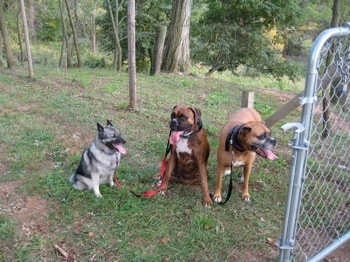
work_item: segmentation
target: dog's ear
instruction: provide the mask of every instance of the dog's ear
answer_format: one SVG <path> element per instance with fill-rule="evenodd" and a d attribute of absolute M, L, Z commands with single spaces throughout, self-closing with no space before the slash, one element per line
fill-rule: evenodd
<path fill-rule="evenodd" d="M 201 114 L 201 110 L 198 108 L 191 108 L 192 112 L 193 111 L 195 118 L 195 122 L 199 127 L 202 126 Z"/>
<path fill-rule="evenodd" d="M 107 119 L 107 126 L 113 126 L 112 122 L 110 122 L 112 121 Z"/>
<path fill-rule="evenodd" d="M 252 129 L 251 127 L 245 127 L 247 126 L 243 127 L 242 127 L 240 131 L 241 134 L 245 134 L 249 133 Z"/>
<path fill-rule="evenodd" d="M 97 124 L 97 128 L 99 133 L 103 132 L 104 131 L 104 127 L 98 123 Z"/>

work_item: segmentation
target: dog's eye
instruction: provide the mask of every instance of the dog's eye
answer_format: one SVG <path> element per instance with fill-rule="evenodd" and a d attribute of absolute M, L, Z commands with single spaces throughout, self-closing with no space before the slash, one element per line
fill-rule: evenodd
<path fill-rule="evenodd" d="M 258 136 L 258 140 L 259 139 L 261 140 L 266 139 L 267 135 L 266 133 L 261 134 L 263 135 Z"/>
<path fill-rule="evenodd" d="M 180 118 L 180 120 L 184 121 L 188 119 L 187 118 L 185 115 L 181 115 Z"/>

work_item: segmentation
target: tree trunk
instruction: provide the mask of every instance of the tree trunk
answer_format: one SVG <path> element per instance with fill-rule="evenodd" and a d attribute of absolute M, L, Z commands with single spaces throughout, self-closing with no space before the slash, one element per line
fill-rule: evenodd
<path fill-rule="evenodd" d="M 31 39 L 35 39 L 35 21 L 36 15 L 35 8 L 35 4 L 34 0 L 29 0 L 28 3 L 29 7 L 28 8 L 29 12 L 28 23 L 28 28 L 29 34 L 31 38 Z"/>
<path fill-rule="evenodd" d="M 156 36 L 156 40 L 153 53 L 151 64 L 151 68 L 150 75 L 154 75 L 159 73 L 161 68 L 163 54 L 165 38 L 166 38 L 167 27 L 165 26 L 159 26 L 157 30 Z"/>
<path fill-rule="evenodd" d="M 25 10 L 24 1 L 25 0 L 20 0 L 20 5 L 22 17 L 23 22 L 23 26 L 24 36 L 26 47 L 28 64 L 29 76 L 31 78 L 33 78 L 33 69 L 32 58 L 31 53 L 29 36 L 28 29 L 26 14 Z"/>
<path fill-rule="evenodd" d="M 96 19 L 97 5 L 97 1 L 95 0 L 94 3 L 94 9 L 91 16 L 91 31 L 90 38 L 91 42 L 90 47 L 91 45 L 91 50 L 94 54 L 95 53 L 97 52 L 96 37 Z"/>
<path fill-rule="evenodd" d="M 64 47 L 65 46 L 66 59 L 65 68 L 71 68 L 72 66 L 71 57 L 71 53 L 69 39 L 67 33 L 66 25 L 64 16 L 64 12 L 61 0 L 58 0 L 59 4 L 61 16 L 62 26 L 62 32 L 63 36 L 62 41 L 62 48 L 61 55 L 59 63 L 59 66 L 62 66 L 63 57 L 63 53 Z"/>
<path fill-rule="evenodd" d="M 134 110 L 137 110 L 136 89 L 136 60 L 135 56 L 136 52 L 135 39 L 135 0 L 129 0 L 128 3 L 128 61 L 129 83 L 129 107 Z"/>
<path fill-rule="evenodd" d="M 189 36 L 190 26 L 191 8 L 192 0 L 173 0 L 171 19 L 168 36 L 166 42 L 165 54 L 163 58 L 163 63 L 162 70 L 164 71 L 176 73 L 181 72 L 188 74 L 190 67 L 190 43 Z"/>
<path fill-rule="evenodd" d="M 4 5 L 4 1 L 2 0 L 0 0 L 0 29 L 4 45 L 5 52 L 7 61 L 7 66 L 10 70 L 11 69 L 15 66 L 16 66 L 17 62 L 14 56 L 11 48 L 10 41 L 6 24 L 6 21 L 4 11 L 3 9 Z"/>
<path fill-rule="evenodd" d="M 323 126 L 322 137 L 325 138 L 329 135 L 330 126 L 329 119 L 329 96 L 327 90 L 328 89 L 323 89 L 322 91 L 323 101 L 322 99 L 323 108 L 323 112 L 322 117 L 323 115 Z M 337 27 L 339 22 L 339 18 L 340 0 L 334 0 L 333 3 L 332 9 L 332 13 L 331 28 L 336 27 Z M 330 51 L 327 56 L 326 64 L 329 65 L 332 59 Z M 332 93 L 334 90 L 331 86 L 331 95 L 333 95 Z M 334 46 L 330 49 L 334 50 Z M 333 50 L 332 53 L 334 53 Z"/>
<path fill-rule="evenodd" d="M 65 0 L 67 11 L 67 12 L 69 19 L 72 30 L 74 45 L 77 57 L 77 67 L 80 68 L 81 68 L 81 61 L 79 49 L 78 44 L 77 34 L 75 28 L 71 14 L 70 9 L 68 2 L 68 0 Z"/>
<path fill-rule="evenodd" d="M 21 65 L 23 65 L 24 59 L 23 50 L 21 34 L 22 33 L 21 30 L 20 21 L 19 23 L 20 17 L 19 19 L 20 13 L 20 9 L 17 13 L 17 22 L 16 20 L 17 24 L 17 30 L 18 42 L 20 50 L 20 59 Z"/>
<path fill-rule="evenodd" d="M 121 71 L 122 65 L 122 51 L 120 43 L 119 34 L 119 11 L 124 1 L 121 1 L 120 5 L 118 0 L 117 0 L 115 4 L 115 18 L 113 15 L 112 9 L 109 0 L 106 0 L 108 5 L 109 12 L 112 24 L 114 36 L 115 43 L 115 47 L 113 64 L 113 68 L 117 70 L 117 71 Z"/>
<path fill-rule="evenodd" d="M 0 58 L 4 56 L 3 55 L 2 48 L 1 49 L 2 44 L 3 40 L 2 42 L 2 37 L 0 33 Z M 4 65 L 2 61 L 2 59 L 0 59 L 0 67 L 3 67 Z"/>

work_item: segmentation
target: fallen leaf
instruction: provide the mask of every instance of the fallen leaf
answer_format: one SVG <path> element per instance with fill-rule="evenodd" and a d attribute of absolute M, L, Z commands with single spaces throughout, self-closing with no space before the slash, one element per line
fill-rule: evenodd
<path fill-rule="evenodd" d="M 189 209 L 185 209 L 184 212 L 184 213 L 186 216 L 190 215 L 190 210 Z"/>
<path fill-rule="evenodd" d="M 164 244 L 166 244 L 170 241 L 169 240 L 167 237 L 163 237 L 165 238 L 162 238 L 161 242 Z"/>
<path fill-rule="evenodd" d="M 81 233 L 82 229 L 81 225 L 80 225 L 76 227 L 73 232 L 75 233 L 73 234 L 79 235 Z"/>
<path fill-rule="evenodd" d="M 271 238 L 267 238 L 266 240 L 266 244 L 267 243 L 271 245 L 276 246 L 275 240 Z"/>

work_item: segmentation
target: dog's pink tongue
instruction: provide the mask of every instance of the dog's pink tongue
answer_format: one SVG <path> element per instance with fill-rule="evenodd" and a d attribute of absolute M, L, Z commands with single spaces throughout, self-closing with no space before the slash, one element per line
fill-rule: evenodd
<path fill-rule="evenodd" d="M 177 144 L 180 138 L 180 135 L 183 134 L 183 131 L 172 131 L 170 136 L 169 139 L 170 144 L 175 145 Z"/>
<path fill-rule="evenodd" d="M 266 155 L 267 154 L 266 158 L 270 160 L 274 160 L 278 158 L 271 150 L 265 150 Z"/>
<path fill-rule="evenodd" d="M 122 145 L 118 144 L 119 145 L 114 145 L 115 148 L 122 154 L 126 154 L 126 150 L 125 149 Z"/>

